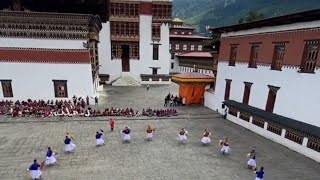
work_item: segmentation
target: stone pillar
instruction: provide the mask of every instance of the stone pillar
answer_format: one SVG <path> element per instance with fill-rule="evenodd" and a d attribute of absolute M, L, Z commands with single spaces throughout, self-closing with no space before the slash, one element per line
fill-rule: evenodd
<path fill-rule="evenodd" d="M 268 122 L 264 122 L 264 129 L 267 130 L 268 124 Z"/>
<path fill-rule="evenodd" d="M 252 124 L 253 120 L 253 118 L 254 117 L 250 116 L 249 123 Z"/>
<path fill-rule="evenodd" d="M 238 110 L 237 114 L 237 118 L 238 120 L 240 116 L 240 112 Z"/>
<path fill-rule="evenodd" d="M 285 138 L 286 130 L 284 129 L 282 129 L 281 136 L 283 138 Z"/>
<path fill-rule="evenodd" d="M 304 137 L 303 139 L 302 146 L 307 147 L 308 142 L 308 138 Z"/>

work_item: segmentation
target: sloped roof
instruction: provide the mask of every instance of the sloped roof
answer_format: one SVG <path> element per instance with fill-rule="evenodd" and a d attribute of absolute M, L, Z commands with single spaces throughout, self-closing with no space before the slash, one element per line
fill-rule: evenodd
<path fill-rule="evenodd" d="M 210 38 L 202 36 L 196 35 L 184 35 L 172 34 L 171 33 L 170 38 L 179 38 L 194 39 L 210 39 Z"/>
<path fill-rule="evenodd" d="M 212 58 L 212 57 L 211 53 L 207 52 L 187 52 L 189 53 L 185 53 L 177 55 L 179 57 L 197 57 L 208 58 Z"/>
<path fill-rule="evenodd" d="M 172 21 L 172 22 L 176 22 L 183 23 L 185 21 L 183 21 L 179 18 L 174 18 Z"/>
<path fill-rule="evenodd" d="M 30 63 L 51 63 L 80 64 L 89 64 L 90 62 L 90 56 L 89 51 L 85 49 L 83 50 L 77 50 L 67 49 L 69 50 L 63 49 L 44 49 L 22 48 L 0 48 L 0 62 L 7 62 Z"/>

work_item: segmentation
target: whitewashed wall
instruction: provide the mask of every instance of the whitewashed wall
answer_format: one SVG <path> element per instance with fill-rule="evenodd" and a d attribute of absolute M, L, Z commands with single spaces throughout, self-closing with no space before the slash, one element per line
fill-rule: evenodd
<path fill-rule="evenodd" d="M 111 48 L 110 29 L 110 23 L 109 21 L 105 23 L 102 23 L 102 28 L 99 34 L 99 38 L 100 42 L 98 45 L 99 55 L 99 63 L 101 66 L 99 70 L 99 74 L 107 74 L 112 75 L 115 73 L 120 73 L 114 71 L 119 70 L 120 67 L 121 69 L 121 64 L 120 64 L 117 66 L 114 65 L 116 64 L 109 64 L 112 63 L 111 58 Z"/>
<path fill-rule="evenodd" d="M 174 55 L 174 59 L 171 59 L 170 57 L 170 64 L 169 65 L 170 69 L 170 73 L 180 73 L 179 61 L 177 57 L 175 56 Z M 174 67 L 172 70 L 171 67 L 171 63 L 174 63 Z"/>
<path fill-rule="evenodd" d="M 223 112 L 221 105 L 224 100 L 225 86 L 226 82 L 225 79 L 232 79 L 230 95 L 230 100 L 234 100 L 242 103 L 242 101 L 244 90 L 244 81 L 253 83 L 251 90 L 249 101 L 249 105 L 265 110 L 267 98 L 269 90 L 268 85 L 280 87 L 279 92 L 278 90 L 274 109 L 274 113 L 298 120 L 313 125 L 320 127 L 320 121 L 318 117 L 320 117 L 320 102 L 319 104 L 320 96 L 320 70 L 316 70 L 316 74 L 298 73 L 299 68 L 293 68 L 283 67 L 281 71 L 276 71 L 270 70 L 270 66 L 258 66 L 258 68 L 248 68 L 248 63 L 237 63 L 235 67 L 229 66 L 227 62 L 218 62 L 218 72 L 215 91 L 214 98 L 206 98 L 206 101 L 214 101 L 212 102 L 206 102 L 209 108 Z"/>
<path fill-rule="evenodd" d="M 92 97 L 96 95 L 94 90 L 94 86 L 92 81 L 91 68 L 90 64 L 52 64 L 30 63 L 0 63 L 0 79 L 8 79 L 12 81 L 13 98 L 4 98 L 3 95 L 2 88 L 0 88 L 0 100 L 3 99 L 22 100 L 29 99 L 41 99 L 48 100 L 55 99 L 54 89 L 54 85 L 52 80 L 67 80 L 68 98 L 72 98 L 73 95 L 85 97 L 87 96 Z"/>
<path fill-rule="evenodd" d="M 18 38 L 0 38 L 0 47 L 10 47 L 29 48 L 36 48 L 55 49 L 87 49 L 82 44 L 88 42 L 85 40 L 69 40 L 49 39 L 36 39 Z"/>

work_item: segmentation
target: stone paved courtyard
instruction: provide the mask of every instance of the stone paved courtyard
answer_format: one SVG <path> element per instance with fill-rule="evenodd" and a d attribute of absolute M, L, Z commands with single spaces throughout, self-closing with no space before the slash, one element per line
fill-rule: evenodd
<path fill-rule="evenodd" d="M 257 160 L 258 166 L 264 166 L 266 174 L 265 180 L 307 180 L 320 179 L 320 164 L 286 148 L 261 137 L 245 129 L 219 117 L 215 112 L 204 107 L 192 106 L 190 107 L 177 107 L 180 114 L 177 118 L 154 118 L 150 119 L 142 117 L 136 118 L 116 118 L 116 132 L 109 132 L 108 118 L 87 119 L 75 118 L 65 118 L 62 122 L 58 119 L 20 119 L 0 118 L 0 180 L 7 180 L 26 179 L 25 170 L 29 166 L 33 159 L 44 160 L 47 146 L 51 146 L 58 154 L 57 158 L 58 164 L 46 168 L 43 172 L 43 179 L 67 180 L 71 179 L 114 180 L 161 180 L 181 179 L 192 180 L 254 180 L 254 174 L 246 168 L 246 155 L 253 145 L 257 147 Z M 145 107 L 160 108 L 163 104 L 163 98 L 168 92 L 177 93 L 177 85 L 168 86 L 151 86 L 150 91 L 146 91 L 145 87 L 106 87 L 107 91 L 100 98 L 100 107 L 133 107 L 140 111 Z M 71 132 L 77 146 L 75 153 L 70 154 L 63 153 L 63 142 L 64 136 L 67 131 Z M 217 142 L 225 136 L 229 136 L 232 152 L 230 156 L 225 157 L 219 153 L 220 147 Z M 95 148 L 94 136 L 98 128 L 107 131 L 105 140 L 106 146 Z M 129 126 L 132 130 L 132 144 L 122 144 L 120 137 L 120 130 L 125 126 Z M 210 129 L 213 133 L 211 146 L 202 146 L 200 141 L 204 128 Z M 184 126 L 189 132 L 189 142 L 185 145 L 179 144 L 176 140 L 178 132 Z M 145 131 L 147 124 L 156 128 L 155 139 L 151 142 L 145 141 Z"/>

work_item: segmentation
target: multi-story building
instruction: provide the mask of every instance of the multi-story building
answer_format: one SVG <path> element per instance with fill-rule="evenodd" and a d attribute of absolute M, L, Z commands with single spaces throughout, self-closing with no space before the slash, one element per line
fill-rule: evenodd
<path fill-rule="evenodd" d="M 98 81 L 99 62 L 97 45 L 99 41 L 99 32 L 102 27 L 99 16 L 74 14 L 31 12 L 21 12 L 15 11 L 0 11 L 0 80 L 2 88 L 0 88 L 0 99 L 20 100 L 28 98 L 33 99 L 42 99 L 47 100 L 54 99 L 71 98 L 73 95 L 85 97 L 87 96 L 92 97 L 96 95 L 98 85 Z"/>
<path fill-rule="evenodd" d="M 197 35 L 194 32 L 195 28 L 184 25 L 184 23 L 180 18 L 175 18 L 172 22 L 170 29 L 170 48 L 169 46 L 171 56 L 170 67 L 170 73 L 183 73 L 197 71 L 201 73 L 212 73 L 215 71 L 212 69 L 213 65 L 213 57 L 211 53 L 203 51 L 204 45 L 208 42 L 209 38 Z"/>
<path fill-rule="evenodd" d="M 109 81 L 112 81 L 120 77 L 113 85 L 125 85 L 125 81 L 122 81 L 123 77 L 127 78 L 131 78 L 141 83 L 141 76 L 150 76 L 160 74 L 169 75 L 169 69 L 170 58 L 169 49 L 169 25 L 171 21 L 171 16 L 172 4 L 171 0 L 140 0 L 136 1 L 122 0 L 110 0 L 109 5 L 109 20 L 103 24 L 102 30 L 100 33 L 101 39 L 99 48 L 100 52 L 101 65 L 100 74 L 109 76 Z"/>
<path fill-rule="evenodd" d="M 213 93 L 206 92 L 205 99 L 205 105 L 224 114 L 225 107 L 227 107 L 227 118 L 232 121 L 266 137 L 271 139 L 319 161 L 320 161 L 320 128 L 319 111 L 320 107 L 319 103 L 320 97 L 319 93 L 320 89 L 320 61 L 319 57 L 320 41 L 320 10 L 313 10 L 284 16 L 236 25 L 218 28 L 211 28 L 212 34 L 221 33 L 221 43 L 219 55 L 218 70 L 215 92 Z"/>

